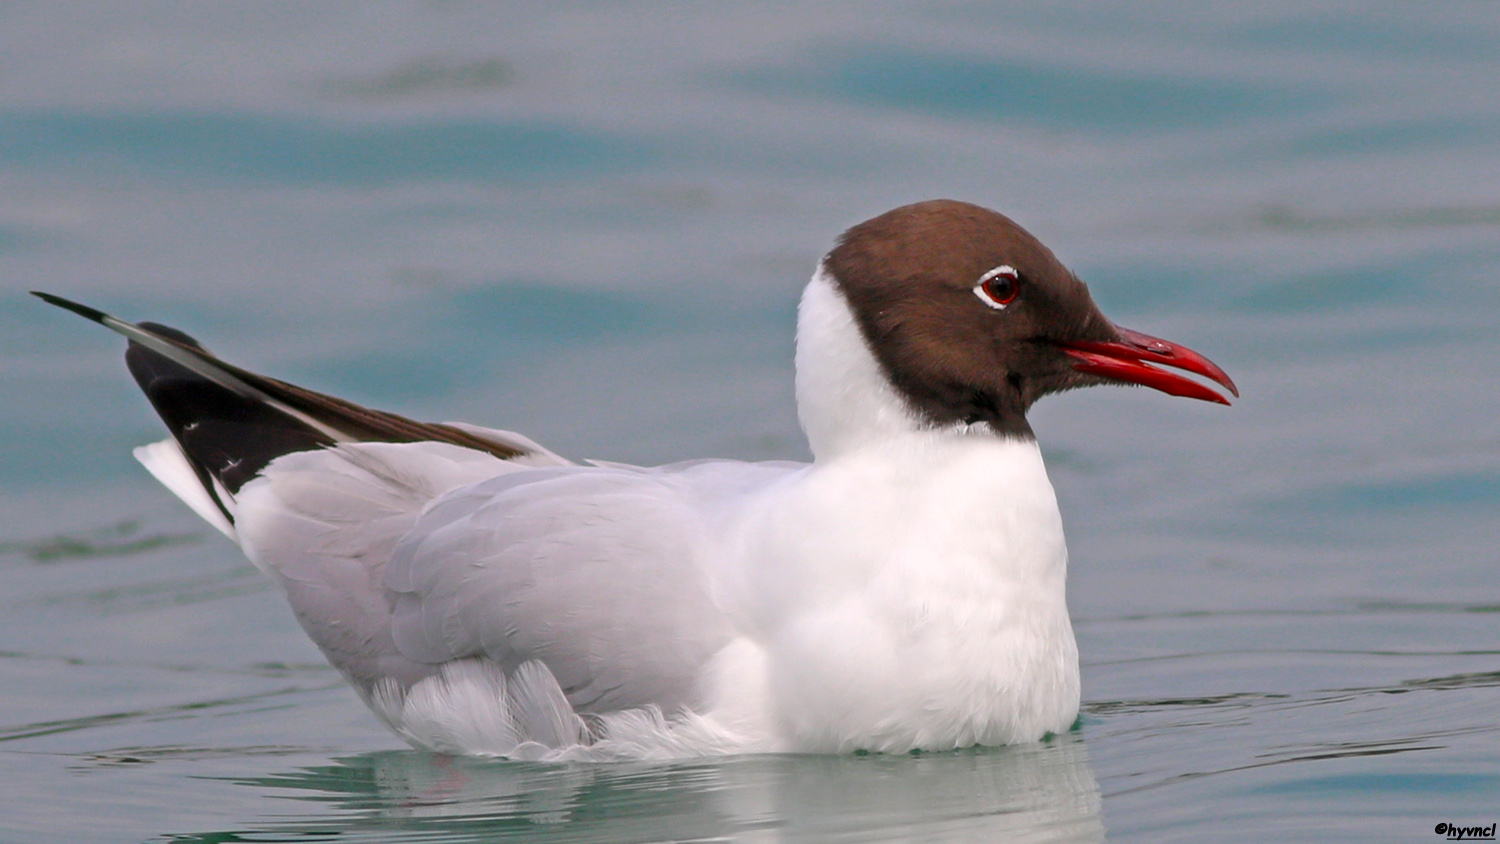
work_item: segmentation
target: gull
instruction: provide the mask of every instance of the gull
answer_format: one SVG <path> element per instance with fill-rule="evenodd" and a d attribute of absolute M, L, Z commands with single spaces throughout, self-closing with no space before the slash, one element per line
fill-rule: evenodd
<path fill-rule="evenodd" d="M 172 435 L 135 453 L 157 479 L 238 546 L 282 590 L 300 625 L 380 719 L 412 745 L 434 751 L 533 759 L 674 757 L 748 752 L 900 752 L 1033 742 L 1074 726 L 1081 701 L 1078 653 L 1064 596 L 1067 556 L 1060 514 L 1026 411 L 1045 394 L 1094 385 L 1135 383 L 1177 396 L 1228 404 L 1226 396 L 1189 373 L 1239 395 L 1222 369 L 1187 347 L 1114 325 L 1095 305 L 1086 286 L 1038 240 L 1004 215 L 972 204 L 936 199 L 895 209 L 848 229 L 820 262 L 799 303 L 795 367 L 797 408 L 813 462 L 700 460 L 654 467 L 571 461 L 518 433 L 463 424 L 418 422 L 265 377 L 220 360 L 187 334 L 159 324 L 128 322 L 51 294 L 36 295 L 128 337 L 127 366 Z"/>

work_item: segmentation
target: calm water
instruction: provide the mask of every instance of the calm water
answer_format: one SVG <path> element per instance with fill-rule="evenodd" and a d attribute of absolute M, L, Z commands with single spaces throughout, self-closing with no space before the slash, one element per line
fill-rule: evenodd
<path fill-rule="evenodd" d="M 1429 841 L 1436 823 L 1491 824 L 1500 817 L 1500 107 L 1500 13 L 1492 2 L 980 3 L 829 4 L 433 3 L 0 3 L 0 791 L 0 841 L 948 841 Z M 937 195 L 971 199 L 1011 214 L 1056 248 L 1121 323 L 1193 345 L 1232 372 L 1246 398 L 1230 410 L 1128 389 L 1053 397 L 1033 414 L 1067 518 L 1074 561 L 1070 595 L 1085 665 L 1082 727 L 1050 744 L 918 757 L 757 757 L 647 765 L 556 766 L 446 759 L 401 748 L 322 662 L 267 583 L 134 464 L 128 449 L 162 434 L 121 367 L 117 339 L 23 295 L 34 287 L 189 330 L 232 361 L 423 419 L 465 419 L 523 430 L 569 456 L 648 462 L 713 455 L 803 457 L 789 386 L 796 292 L 835 233 L 891 206 Z"/>

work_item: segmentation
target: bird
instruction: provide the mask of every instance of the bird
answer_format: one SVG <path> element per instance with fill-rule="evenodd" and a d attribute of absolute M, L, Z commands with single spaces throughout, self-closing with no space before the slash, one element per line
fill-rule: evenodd
<path fill-rule="evenodd" d="M 171 435 L 134 453 L 160 482 L 230 540 L 282 590 L 299 624 L 380 720 L 413 746 L 435 752 L 529 759 L 669 758 L 738 753 L 903 753 L 1034 742 L 1075 728 L 1080 707 L 1079 657 L 1066 602 L 1067 553 L 1059 509 L 1027 412 L 1043 395 L 1117 383 L 1225 405 L 1240 392 L 1224 370 L 1188 347 L 1115 325 L 1095 305 L 1087 286 L 1035 237 L 1000 212 L 941 198 L 902 206 L 851 227 L 818 263 L 799 300 L 794 391 L 812 462 L 707 459 L 650 467 L 566 459 L 522 434 L 468 424 L 419 422 L 260 375 L 221 360 L 187 333 L 151 322 L 132 323 L 48 293 L 34 295 L 125 335 L 127 366 Z"/>

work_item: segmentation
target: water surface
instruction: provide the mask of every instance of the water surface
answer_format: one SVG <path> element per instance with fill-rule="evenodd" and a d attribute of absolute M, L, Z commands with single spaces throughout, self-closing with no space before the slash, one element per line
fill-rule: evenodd
<path fill-rule="evenodd" d="M 565 841 L 762 840 L 1309 841 L 1432 840 L 1436 823 L 1491 824 L 1500 801 L 1500 558 L 1500 292 L 1499 23 L 1490 4 L 1307 3 L 793 4 L 148 3 L 131 6 L 19 2 L 0 6 L 0 553 L 0 837 L 7 841 Z M 454 759 L 404 749 L 324 664 L 269 584 L 133 464 L 128 449 L 162 434 L 119 363 L 117 339 L 23 295 L 36 288 L 188 330 L 236 363 L 425 420 L 464 419 L 524 431 L 567 456 L 643 462 L 719 456 L 805 458 L 790 392 L 796 293 L 837 232 L 888 207 L 937 195 L 973 200 L 1011 214 L 1056 249 L 1118 322 L 1197 347 L 1232 372 L 1245 398 L 1229 411 L 1136 390 L 1095 390 L 1048 399 L 1033 414 L 1071 535 L 1070 597 L 1084 660 L 1084 713 L 1077 731 L 1041 745 L 905 757 L 764 757 L 571 767 Z"/>

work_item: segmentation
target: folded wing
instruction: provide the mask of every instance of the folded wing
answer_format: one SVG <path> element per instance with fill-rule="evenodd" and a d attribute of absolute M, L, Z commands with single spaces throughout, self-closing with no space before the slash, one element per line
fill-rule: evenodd
<path fill-rule="evenodd" d="M 392 634 L 395 647 L 405 656 L 432 664 L 476 655 L 488 658 L 508 671 L 531 659 L 547 665 L 577 712 L 603 712 L 653 705 L 669 712 L 697 704 L 695 682 L 703 666 L 734 634 L 728 621 L 711 599 L 702 515 L 690 507 L 678 474 L 602 467 L 536 470 L 498 477 L 454 491 L 425 512 L 394 550 L 384 581 L 394 595 Z"/>

